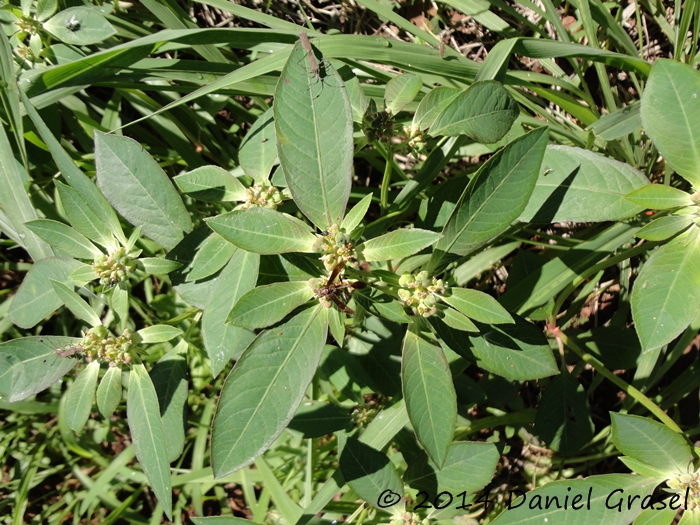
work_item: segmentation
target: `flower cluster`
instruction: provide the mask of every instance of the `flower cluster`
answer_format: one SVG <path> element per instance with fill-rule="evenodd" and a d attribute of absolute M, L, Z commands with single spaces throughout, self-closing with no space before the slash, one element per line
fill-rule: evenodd
<path fill-rule="evenodd" d="M 319 236 L 314 246 L 314 251 L 324 254 L 319 258 L 323 261 L 325 269 L 331 273 L 339 264 L 348 265 L 354 267 L 358 266 L 357 256 L 352 242 L 350 236 L 339 228 L 339 226 L 334 224 L 329 229 L 324 236 Z"/>
<path fill-rule="evenodd" d="M 100 279 L 100 284 L 105 285 L 111 285 L 117 282 L 125 280 L 130 272 L 134 270 L 136 266 L 136 260 L 128 255 L 124 247 L 120 247 L 113 251 L 107 256 L 102 256 L 100 259 L 93 262 L 92 266 L 97 275 Z"/>
<path fill-rule="evenodd" d="M 408 146 L 412 149 L 419 151 L 423 149 L 425 145 L 424 138 L 424 133 L 419 129 L 406 125 L 403 129 L 404 134 L 405 134 Z"/>
<path fill-rule="evenodd" d="M 686 510 L 700 509 L 700 471 L 696 471 L 694 472 L 681 474 L 674 478 L 667 480 L 667 485 L 675 492 L 679 492 L 683 497 L 688 489 L 688 507 Z"/>
<path fill-rule="evenodd" d="M 85 333 L 81 347 L 88 361 L 98 358 L 109 362 L 110 366 L 114 366 L 130 363 L 132 359 L 131 354 L 131 348 L 136 342 L 137 335 L 126 328 L 120 336 L 114 337 L 110 335 L 105 327 L 101 325 L 92 328 Z"/>
<path fill-rule="evenodd" d="M 252 207 L 264 207 L 272 209 L 276 209 L 283 199 L 282 193 L 274 186 L 263 185 L 256 184 L 246 189 L 246 201 L 241 205 L 240 209 L 246 210 Z"/>
<path fill-rule="evenodd" d="M 399 282 L 400 288 L 397 293 L 405 306 L 410 307 L 415 315 L 420 315 L 424 317 L 428 317 L 436 313 L 436 296 L 444 294 L 445 290 L 443 281 L 434 277 L 430 277 L 426 271 L 422 271 L 416 274 L 405 273 L 400 277 Z"/>
<path fill-rule="evenodd" d="M 430 522 L 427 518 L 425 519 L 421 518 L 418 514 L 407 512 L 403 512 L 400 517 L 396 517 L 390 521 L 390 525 L 426 525 Z"/>

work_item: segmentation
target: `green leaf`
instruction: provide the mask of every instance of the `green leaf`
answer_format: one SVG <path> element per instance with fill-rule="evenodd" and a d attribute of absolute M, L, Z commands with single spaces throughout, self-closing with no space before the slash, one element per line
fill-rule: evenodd
<path fill-rule="evenodd" d="M 57 357 L 56 350 L 71 347 L 79 343 L 82 339 L 69 337 L 53 336 L 42 336 L 40 337 L 27 337 L 14 339 L 0 344 L 0 397 L 11 403 L 23 400 L 49 387 L 60 379 L 79 362 L 74 359 Z"/>
<path fill-rule="evenodd" d="M 345 336 L 345 314 L 336 308 L 331 308 L 327 310 L 329 329 L 330 334 L 340 347 L 343 347 Z"/>
<path fill-rule="evenodd" d="M 237 247 L 216 233 L 212 233 L 204 242 L 197 251 L 191 265 L 191 269 L 187 277 L 186 281 L 194 281 L 208 277 L 214 274 L 226 265 L 236 251 Z"/>
<path fill-rule="evenodd" d="M 405 106 L 412 102 L 422 87 L 422 79 L 417 75 L 410 73 L 404 73 L 393 78 L 385 85 L 384 96 L 385 107 L 391 115 L 395 115 L 401 111 Z"/>
<path fill-rule="evenodd" d="M 257 207 L 246 210 L 238 210 L 226 213 L 207 221 L 208 225 L 225 239 L 237 246 L 254 253 L 267 254 L 275 254 L 291 252 L 312 252 L 316 239 L 308 225 L 292 216 L 266 208 Z"/>
<path fill-rule="evenodd" d="M 430 136 L 448 136 L 465 135 L 478 142 L 485 143 L 493 143 L 499 141 L 509 130 L 517 117 L 519 112 L 517 103 L 504 87 L 497 81 L 481 81 L 474 83 L 468 88 L 463 91 L 449 103 L 435 119 L 430 128 Z"/>
<path fill-rule="evenodd" d="M 441 234 L 427 230 L 412 228 L 407 229 L 399 229 L 369 240 L 357 247 L 358 251 L 365 260 L 370 261 L 378 261 L 389 260 L 406 257 L 412 255 L 437 242 L 440 238 Z"/>
<path fill-rule="evenodd" d="M 433 124 L 435 120 L 451 102 L 463 92 L 459 89 L 446 87 L 437 87 L 433 89 L 422 99 L 417 108 L 412 121 L 411 128 L 417 130 L 424 130 L 428 128 Z"/>
<path fill-rule="evenodd" d="M 627 194 L 625 198 L 643 208 L 662 210 L 672 208 L 690 206 L 695 204 L 688 193 L 672 187 L 660 184 L 649 184 Z"/>
<path fill-rule="evenodd" d="M 160 324 L 141 329 L 137 332 L 141 338 L 141 343 L 147 344 L 150 343 L 159 343 L 168 341 L 182 334 L 182 330 L 174 326 Z"/>
<path fill-rule="evenodd" d="M 74 259 L 55 257 L 43 259 L 35 263 L 25 277 L 19 289 L 13 298 L 12 307 L 9 315 L 12 322 L 22 328 L 31 328 L 63 304 L 61 300 L 55 292 L 50 281 L 54 280 L 63 283 L 70 282 L 68 275 L 83 265 Z"/>
<path fill-rule="evenodd" d="M 514 140 L 488 160 L 471 179 L 443 230 L 443 237 L 435 246 L 431 267 L 437 267 L 441 259 L 448 253 L 467 255 L 475 250 L 506 229 L 524 210 L 535 186 L 548 137 L 547 128 L 543 127 L 534 130 Z"/>
<path fill-rule="evenodd" d="M 685 64 L 672 60 L 661 59 L 654 62 L 641 101 L 641 115 L 645 130 L 670 167 L 696 187 L 700 187 L 700 121 L 697 117 L 700 113 L 700 72 Z"/>
<path fill-rule="evenodd" d="M 74 292 L 72 288 L 65 285 L 60 282 L 51 279 L 50 282 L 55 292 L 61 301 L 77 318 L 81 319 L 93 327 L 101 325 L 101 321 L 95 312 L 78 294 Z"/>
<path fill-rule="evenodd" d="M 489 371 L 511 380 L 530 380 L 558 374 L 557 366 L 546 338 L 538 328 L 520 317 L 514 315 L 515 324 L 487 325 L 475 323 L 480 332 L 479 336 L 453 330 L 434 316 L 428 318 L 442 341 L 450 348 L 466 359 Z"/>
<path fill-rule="evenodd" d="M 440 299 L 471 319 L 485 323 L 514 323 L 513 319 L 506 309 L 501 306 L 494 298 L 487 294 L 477 290 L 462 288 L 447 288 L 445 295 L 438 296 Z"/>
<path fill-rule="evenodd" d="M 640 111 L 641 104 L 635 102 L 628 105 L 602 117 L 585 129 L 593 131 L 596 136 L 604 140 L 609 141 L 621 138 L 640 129 L 642 126 Z"/>
<path fill-rule="evenodd" d="M 147 257 L 138 259 L 138 262 L 146 273 L 153 275 L 166 275 L 176 270 L 182 266 L 181 263 L 158 257 Z"/>
<path fill-rule="evenodd" d="M 196 525 L 259 525 L 257 522 L 247 519 L 235 517 L 229 517 L 221 516 L 219 517 L 190 517 L 190 520 Z"/>
<path fill-rule="evenodd" d="M 239 148 L 239 163 L 245 174 L 251 177 L 259 184 L 266 183 L 277 158 L 277 144 L 274 124 L 273 109 L 270 108 L 261 115 L 257 119 L 246 134 Z"/>
<path fill-rule="evenodd" d="M 64 43 L 74 45 L 89 45 L 99 43 L 116 34 L 116 30 L 97 10 L 86 7 L 71 7 L 60 12 L 43 24 L 44 29 Z"/>
<path fill-rule="evenodd" d="M 37 19 L 42 22 L 54 14 L 54 13 L 58 7 L 58 0 L 38 0 L 36 10 Z"/>
<path fill-rule="evenodd" d="M 650 258 L 646 261 L 635 282 L 631 296 L 632 316 L 644 352 L 657 348 L 673 340 L 688 326 L 695 316 L 700 306 L 700 240 L 698 236 L 698 228 L 694 228 L 675 238 L 668 243 L 655 249 Z"/>
<path fill-rule="evenodd" d="M 392 463 L 386 455 L 372 447 L 354 438 L 340 434 L 342 450 L 339 460 L 339 467 L 345 481 L 355 493 L 373 507 L 383 509 L 394 508 L 402 512 L 405 507 L 403 484 Z"/>
<path fill-rule="evenodd" d="M 71 208 L 74 203 L 68 203 L 61 193 L 61 200 L 63 201 L 65 214 L 75 229 L 89 238 L 106 246 L 110 245 L 112 241 L 112 233 L 120 240 L 124 241 L 124 235 L 117 215 L 104 196 L 98 189 L 93 181 L 77 168 L 71 157 L 67 153 L 42 119 L 23 91 L 20 89 L 20 95 L 23 101 L 27 114 L 31 119 L 45 144 L 48 148 L 63 178 L 71 187 L 75 196 L 73 200 L 81 202 L 80 206 L 84 206 L 91 211 L 87 214 L 98 219 L 95 220 L 108 231 L 103 242 L 83 231 L 74 223 L 71 215 L 80 215 L 84 211 Z M 70 72 L 63 79 L 74 78 L 74 72 Z M 96 64 L 92 62 L 87 66 L 94 71 Z M 70 68 L 74 66 L 70 64 L 65 67 Z M 47 89 L 44 85 L 43 89 Z"/>
<path fill-rule="evenodd" d="M 136 455 L 152 488 L 168 519 L 172 519 L 172 498 L 170 474 L 167 453 L 166 437 L 161 419 L 158 398 L 153 384 L 143 364 L 132 365 L 129 381 L 127 400 L 127 417 L 132 440 Z"/>
<path fill-rule="evenodd" d="M 116 366 L 110 366 L 102 378 L 98 387 L 96 397 L 98 409 L 101 415 L 105 419 L 109 419 L 118 406 L 122 399 L 122 371 L 120 367 Z"/>
<path fill-rule="evenodd" d="M 188 392 L 187 369 L 186 354 L 188 345 L 187 341 L 182 341 L 177 346 L 160 358 L 151 371 L 150 376 L 157 395 L 163 429 L 167 437 L 166 444 L 168 462 L 175 461 L 183 451 L 185 442 L 186 411 Z"/>
<path fill-rule="evenodd" d="M 57 181 L 53 181 L 58 191 L 64 212 L 68 220 L 74 229 L 86 237 L 106 247 L 116 247 L 115 239 L 108 226 L 93 209 L 89 207 L 83 198 L 76 190 Z"/>
<path fill-rule="evenodd" d="M 65 416 L 67 424 L 74 432 L 80 432 L 89 418 L 95 394 L 100 366 L 96 360 L 89 363 L 82 371 L 68 389 L 66 396 Z"/>
<path fill-rule="evenodd" d="M 189 232 L 192 228 L 191 219 L 179 195 L 166 175 L 160 167 L 138 142 L 126 137 L 107 134 L 95 131 L 95 156 L 98 185 L 106 197 L 122 216 L 135 226 L 142 225 L 142 233 L 168 250 L 174 248 L 183 237 L 183 232 Z"/>
<path fill-rule="evenodd" d="M 60 222 L 46 219 L 39 219 L 24 223 L 27 227 L 50 245 L 75 258 L 92 260 L 103 255 L 101 251 L 84 236 L 68 226 Z"/>
<path fill-rule="evenodd" d="M 202 335 L 205 347 L 211 363 L 212 374 L 216 377 L 230 360 L 239 355 L 248 344 L 253 340 L 254 335 L 249 331 L 240 327 L 235 327 L 225 323 L 230 311 L 241 297 L 247 292 L 254 288 L 258 277 L 258 271 L 260 260 L 260 256 L 238 248 L 217 279 L 216 284 L 208 303 L 204 309 L 202 320 Z"/>
<path fill-rule="evenodd" d="M 565 456 L 573 455 L 592 439 L 594 430 L 590 409 L 585 391 L 576 379 L 565 370 L 561 374 L 553 378 L 545 390 L 539 405 L 535 421 L 535 430 L 540 438 L 546 442 L 551 449 Z"/>
<path fill-rule="evenodd" d="M 404 475 L 404 481 L 414 488 L 427 492 L 431 495 L 436 495 L 443 491 L 451 492 L 455 496 L 460 492 L 465 491 L 469 493 L 480 490 L 490 482 L 494 475 L 500 456 L 498 449 L 494 443 L 478 442 L 453 442 L 449 448 L 445 462 L 442 469 L 438 469 L 432 461 L 423 453 L 409 464 Z"/>
<path fill-rule="evenodd" d="M 677 512 L 677 509 L 671 508 L 660 509 L 655 507 L 656 508 L 649 508 L 643 511 L 635 520 L 633 525 L 671 525 Z M 679 524 L 688 525 L 692 524 L 682 522 L 686 512 L 684 513 Z"/>
<path fill-rule="evenodd" d="M 294 415 L 316 371 L 327 336 L 326 316 L 321 313 L 323 307 L 319 305 L 297 315 L 285 323 L 263 333 L 249 346 L 235 365 L 223 387 L 213 425 L 211 459 L 215 477 L 223 477 L 250 464 L 266 450 L 282 432 Z"/>
<path fill-rule="evenodd" d="M 419 441 L 437 467 L 441 469 L 447 456 L 447 452 L 453 437 L 457 414 L 456 396 L 448 363 L 441 348 L 410 329 L 406 334 L 404 341 L 401 372 L 403 392 L 410 421 Z"/>
<path fill-rule="evenodd" d="M 640 229 L 635 234 L 636 237 L 652 241 L 663 241 L 681 232 L 689 227 L 694 222 L 692 216 L 688 215 L 672 215 L 658 218 L 648 224 Z"/>
<path fill-rule="evenodd" d="M 300 210 L 318 227 L 323 230 L 341 222 L 350 193 L 352 178 L 353 146 L 351 106 L 341 78 L 329 63 L 325 62 L 314 50 L 307 52 L 299 41 L 293 49 L 279 79 L 275 93 L 274 114 L 279 160 L 293 198 Z M 317 73 L 309 58 L 312 54 L 315 58 Z"/>
<path fill-rule="evenodd" d="M 347 214 L 343 220 L 341 226 L 340 226 L 343 231 L 350 233 L 357 228 L 366 214 L 374 194 L 370 193 L 357 203 Z"/>
<path fill-rule="evenodd" d="M 635 205 L 625 199 L 625 194 L 649 184 L 647 178 L 640 172 L 629 165 L 584 149 L 566 146 L 550 145 L 546 150 L 542 164 L 542 169 L 531 197 L 519 220 L 523 222 L 547 223 L 568 221 L 585 222 L 596 222 L 625 219 L 643 211 L 643 207 Z"/>
<path fill-rule="evenodd" d="M 633 472 L 646 477 L 654 477 L 663 479 L 667 479 L 667 474 L 663 471 L 657 468 L 651 466 L 643 462 L 628 456 L 618 456 L 618 459 Z"/>
<path fill-rule="evenodd" d="M 693 460 L 692 451 L 685 438 L 662 424 L 647 418 L 619 413 L 611 413 L 613 442 L 618 450 L 624 454 L 666 473 L 669 478 L 681 473 L 686 473 L 689 465 Z"/>
<path fill-rule="evenodd" d="M 277 323 L 296 308 L 306 303 L 314 296 L 314 292 L 307 282 L 292 281 L 294 282 L 280 282 L 254 288 L 241 297 L 229 314 L 226 322 L 235 326 L 239 326 L 250 329 L 263 328 Z"/>
<path fill-rule="evenodd" d="M 602 525 L 627 525 L 642 512 L 641 504 L 642 498 L 650 495 L 661 480 L 626 474 L 608 474 L 579 479 L 573 479 L 551 482 L 544 486 L 528 493 L 523 497 L 521 492 L 510 491 L 508 500 L 511 509 L 503 512 L 491 524 L 496 525 L 541 525 L 545 519 L 551 524 Z M 632 503 L 628 508 L 628 497 Z"/>
<path fill-rule="evenodd" d="M 241 201 L 245 200 L 246 194 L 246 189 L 243 185 L 234 175 L 222 168 L 214 165 L 200 167 L 187 173 L 174 177 L 173 180 L 182 192 L 200 200 L 213 202 L 232 201 Z"/>
<path fill-rule="evenodd" d="M 407 323 L 412 320 L 405 312 L 403 308 L 394 298 L 375 289 L 359 289 L 353 295 L 353 299 L 365 310 L 371 314 L 381 318 L 400 323 Z"/>
<path fill-rule="evenodd" d="M 315 401 L 302 403 L 299 407 L 294 417 L 289 424 L 288 429 L 300 432 L 305 439 L 310 439 L 322 437 L 347 427 L 351 424 L 349 409 L 338 405 Z"/>
<path fill-rule="evenodd" d="M 438 307 L 438 318 L 447 326 L 456 330 L 471 332 L 478 332 L 479 330 L 470 319 L 463 314 L 452 308 L 448 307 Z"/>
<path fill-rule="evenodd" d="M 120 282 L 113 288 L 109 298 L 109 303 L 111 307 L 117 315 L 120 321 L 124 322 L 128 319 L 129 305 L 129 292 L 124 282 Z"/>

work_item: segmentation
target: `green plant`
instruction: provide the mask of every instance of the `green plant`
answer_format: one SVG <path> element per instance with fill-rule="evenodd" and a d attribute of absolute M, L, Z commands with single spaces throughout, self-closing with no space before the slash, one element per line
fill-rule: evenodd
<path fill-rule="evenodd" d="M 672 522 L 676 508 L 650 509 L 652 491 L 663 482 L 688 504 L 681 523 L 696 521 L 696 453 L 685 438 L 697 432 L 677 414 L 666 414 L 697 386 L 693 368 L 671 383 L 667 376 L 697 331 L 698 283 L 696 214 L 698 73 L 685 64 L 658 59 L 651 68 L 603 4 L 577 5 L 580 28 L 566 31 L 547 5 L 538 26 L 502 5 L 503 12 L 539 35 L 549 22 L 564 41 L 504 36 L 482 65 L 422 45 L 345 35 L 304 34 L 286 22 L 230 4 L 216 6 L 268 25 L 270 29 L 197 29 L 175 4 L 143 2 L 165 31 L 150 19 L 139 29 L 124 15 L 84 6 L 57 11 L 56 3 L 6 7 L 2 20 L 12 38 L 2 37 L 2 183 L 0 228 L 13 245 L 24 247 L 34 261 L 15 295 L 3 304 L 8 340 L 0 345 L 0 394 L 6 410 L 38 409 L 33 394 L 60 398 L 61 439 L 78 455 L 99 457 L 83 438 L 110 418 L 127 422 L 134 447 L 114 462 L 116 471 L 136 456 L 141 466 L 139 493 L 148 484 L 160 505 L 150 512 L 178 520 L 189 499 L 200 516 L 204 492 L 231 478 L 242 487 L 254 521 L 308 522 L 316 513 L 375 523 L 448 519 L 474 510 L 495 523 L 569 522 L 576 508 L 550 510 L 547 498 L 596 492 L 584 523 Z M 528 474 L 521 505 L 503 498 L 494 474 L 517 440 L 547 447 L 555 457 L 543 474 Z M 628 396 L 610 425 L 594 425 L 590 400 L 604 378 Z M 580 461 L 599 463 L 618 449 L 635 475 L 614 473 L 575 479 Z M 610 87 L 604 65 L 625 69 L 642 95 L 640 103 L 622 107 L 621 94 Z M 617 311 L 599 325 L 587 321 L 581 309 L 616 285 Z M 512 54 L 540 57 L 553 76 L 509 69 Z M 378 5 L 377 12 L 437 49 L 436 38 Z M 273 44 L 273 53 L 243 62 L 219 43 L 250 49 Z M 22 522 L 29 481 L 14 484 L 14 522 Z M 222 133 L 215 118 L 222 110 L 250 128 L 238 141 L 238 122 Z M 640 498 L 611 509 L 607 497 L 618 489 Z M 665 171 L 664 185 L 657 182 L 656 150 L 683 181 Z M 111 502 L 110 520 L 119 519 L 136 496 Z M 676 38 L 677 58 L 694 57 L 695 42 Z M 602 102 L 582 74 L 589 64 L 601 83 Z M 516 393 L 524 382 L 536 391 L 536 411 Z M 56 383 L 80 362 L 82 369 L 63 394 Z M 381 72 L 360 60 L 401 66 L 403 74 Z M 369 186 L 352 182 L 370 168 L 380 174 Z M 59 141 L 51 107 L 72 135 Z M 255 98 L 255 108 L 243 107 L 232 96 L 240 92 Z M 574 78 L 565 75 L 552 57 L 566 57 Z M 209 62 L 178 63 L 190 50 Z M 460 157 L 489 156 L 464 170 Z M 420 160 L 415 167 L 396 160 L 407 153 Z M 31 459 L 25 479 L 30 480 L 41 459 Z M 506 280 L 493 273 L 500 263 L 511 273 Z M 650 412 L 663 424 L 624 411 Z M 637 369 L 630 381 L 611 371 Z M 598 26 L 613 50 L 598 45 Z M 486 441 L 474 435 L 484 429 L 496 429 Z M 211 420 L 211 453 L 207 461 L 206 440 Z M 678 34 L 694 20 L 684 13 Z M 101 418 L 89 419 L 94 398 Z M 173 506 L 172 488 L 185 486 Z M 571 43 L 585 33 L 589 46 Z M 640 212 L 659 209 L 652 221 Z M 588 368 L 597 373 L 583 388 Z M 218 61 L 237 65 L 224 73 Z"/>

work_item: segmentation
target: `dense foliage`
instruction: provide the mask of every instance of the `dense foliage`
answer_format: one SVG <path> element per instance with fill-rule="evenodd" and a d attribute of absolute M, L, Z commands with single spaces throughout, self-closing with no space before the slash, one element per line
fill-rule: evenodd
<path fill-rule="evenodd" d="M 634 524 L 700 524 L 700 451 L 692 442 L 700 432 L 696 336 L 700 326 L 700 73 L 696 70 L 700 1 L 669 9 L 657 3 L 457 1 L 402 6 L 424 14 L 409 21 L 392 4 L 361 0 L 351 6 L 276 2 L 254 9 L 221 0 L 188 3 L 163 0 L 108 4 L 24 0 L 0 6 L 0 228 L 4 263 L 0 310 L 0 472 L 0 515 L 8 523 L 241 523 L 361 523 Z M 454 37 L 470 40 L 468 24 L 476 24 L 486 58 L 468 59 Z M 377 22 L 395 30 L 391 37 L 363 34 Z M 349 30 L 347 22 L 359 5 L 368 19 Z M 290 10 L 309 26 L 303 30 L 283 16 Z"/>

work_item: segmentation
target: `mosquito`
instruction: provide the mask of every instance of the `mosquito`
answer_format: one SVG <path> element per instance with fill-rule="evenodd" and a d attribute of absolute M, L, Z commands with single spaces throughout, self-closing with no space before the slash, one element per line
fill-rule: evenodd
<path fill-rule="evenodd" d="M 303 48 L 307 52 L 310 64 L 311 72 L 317 79 L 320 79 L 320 75 L 319 66 L 314 55 L 312 47 L 310 42 L 306 33 L 302 31 L 299 35 Z"/>
<path fill-rule="evenodd" d="M 69 348 L 63 349 L 55 349 L 56 353 L 59 357 L 66 358 L 76 359 L 80 359 L 84 358 L 83 348 L 79 345 L 76 345 Z"/>

